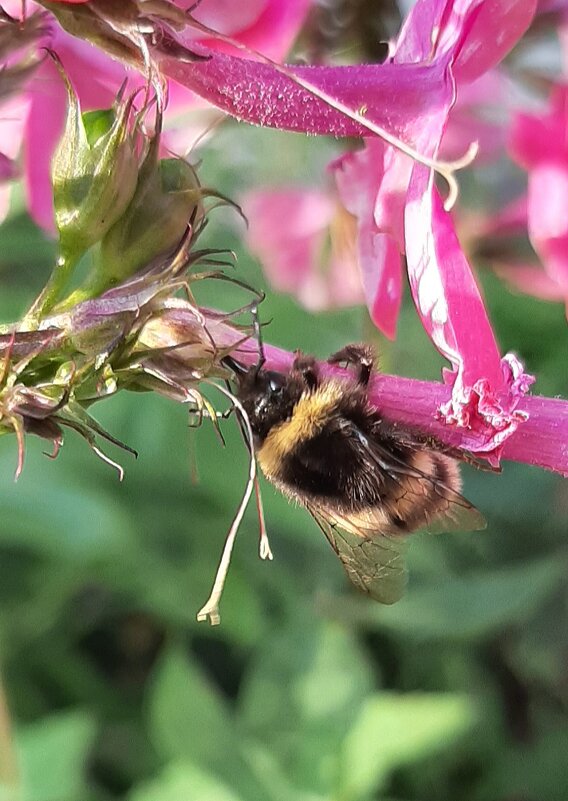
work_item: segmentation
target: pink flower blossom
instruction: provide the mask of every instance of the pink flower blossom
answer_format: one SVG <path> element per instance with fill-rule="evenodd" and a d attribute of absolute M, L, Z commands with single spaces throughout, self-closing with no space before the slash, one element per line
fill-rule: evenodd
<path fill-rule="evenodd" d="M 247 194 L 241 204 L 248 221 L 247 245 L 263 264 L 268 279 L 275 289 L 293 294 L 304 307 L 313 310 L 353 305 L 362 302 L 363 296 L 357 261 L 354 220 L 336 201 L 323 191 L 300 189 L 253 191 Z"/>
<path fill-rule="evenodd" d="M 0 222 L 5 218 L 9 208 L 11 189 L 10 182 L 15 178 L 19 171 L 16 160 L 18 155 L 19 145 L 24 127 L 29 104 L 26 98 L 19 96 L 10 98 L 0 105 L 0 158 Z"/>
<path fill-rule="evenodd" d="M 480 73 L 500 59 L 527 27 L 534 12 L 525 4 L 511 4 L 508 9 L 507 35 L 500 38 L 499 48 L 484 48 L 481 39 L 489 36 L 496 21 L 488 13 L 488 8 L 475 2 L 454 4 L 451 8 L 439 3 L 418 2 L 407 20 L 392 54 L 393 63 L 400 64 L 433 59 L 446 67 L 444 74 L 445 95 L 441 100 L 437 114 L 432 114 L 420 134 L 420 152 L 431 157 L 436 157 L 455 99 L 460 97 L 461 85 L 467 86 L 471 80 L 481 81 Z M 407 157 L 398 153 L 385 153 L 368 140 L 365 148 L 373 147 L 375 152 L 355 154 L 338 163 L 338 168 L 347 173 L 339 178 L 340 194 L 347 193 L 344 199 L 349 207 L 350 197 L 358 190 L 364 196 L 371 195 L 371 202 L 365 205 L 358 215 L 362 231 L 361 249 L 368 253 L 368 232 L 371 227 L 375 241 L 378 237 L 394 239 L 401 254 L 408 252 L 408 245 L 421 252 L 430 226 L 427 216 L 412 215 L 412 226 L 407 226 L 408 235 L 404 234 L 403 215 L 408 202 L 407 191 L 412 171 L 417 172 L 427 169 L 420 165 L 413 166 Z M 396 259 L 392 240 L 389 247 L 383 247 L 374 267 L 376 296 L 368 299 L 373 318 L 386 335 L 393 336 L 397 307 L 400 300 L 385 292 L 386 281 L 381 280 L 381 273 L 392 274 Z M 408 268 L 412 286 L 417 285 L 411 275 L 417 264 L 408 257 Z M 471 283 L 469 267 L 464 264 L 464 281 Z M 431 39 L 432 32 L 438 28 L 438 36 L 434 51 Z M 378 191 L 374 193 L 373 184 L 382 173 L 378 183 Z M 429 321 L 422 317 L 425 328 L 430 329 Z M 363 272 L 372 270 L 371 265 L 363 266 Z M 425 191 L 427 186 L 422 177 L 421 184 Z M 498 14 L 505 11 L 501 8 L 495 9 Z M 359 168 L 360 178 L 353 172 Z"/>
<path fill-rule="evenodd" d="M 534 292 L 542 296 L 564 298 L 568 304 L 568 221 L 566 213 L 568 206 L 568 116 L 568 87 L 556 86 L 552 92 L 548 111 L 540 115 L 517 114 L 511 130 L 510 147 L 513 158 L 528 172 L 528 188 L 526 213 L 530 240 L 543 265 L 545 273 L 538 278 L 536 272 L 530 273 L 524 265 L 521 271 L 508 269 L 508 276 L 524 290 L 530 289 L 530 277 L 535 278 Z"/>
<path fill-rule="evenodd" d="M 500 210 L 486 217 L 475 217 L 475 238 L 486 244 L 490 250 L 488 258 L 495 273 L 509 284 L 511 288 L 540 299 L 550 301 L 564 301 L 568 304 L 566 289 L 549 275 L 543 267 L 538 265 L 536 253 L 531 261 L 529 254 L 521 260 L 516 254 L 517 242 L 521 242 L 527 237 L 528 219 L 528 195 L 523 194 Z"/>

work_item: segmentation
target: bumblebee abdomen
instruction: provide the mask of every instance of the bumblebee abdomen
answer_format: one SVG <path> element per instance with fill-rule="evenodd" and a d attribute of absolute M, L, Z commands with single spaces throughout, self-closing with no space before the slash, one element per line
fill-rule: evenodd
<path fill-rule="evenodd" d="M 415 450 L 408 453 L 409 473 L 396 481 L 391 480 L 386 483 L 383 501 L 385 511 L 392 522 L 401 532 L 410 532 L 428 525 L 441 515 L 447 514 L 461 488 L 461 481 L 458 466 L 454 459 L 438 452 L 427 450 Z"/>

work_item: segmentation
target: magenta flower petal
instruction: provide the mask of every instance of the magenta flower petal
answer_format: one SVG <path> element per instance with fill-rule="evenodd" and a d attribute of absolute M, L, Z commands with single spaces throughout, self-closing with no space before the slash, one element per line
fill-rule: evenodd
<path fill-rule="evenodd" d="M 471 82 L 500 62 L 529 27 L 536 10 L 537 0 L 510 0 L 506 2 L 499 0 L 418 0 L 409 13 L 395 46 L 395 58 L 399 63 L 430 60 L 434 47 L 438 55 L 455 49 L 456 56 L 453 67 L 454 77 L 461 82 Z M 438 36 L 433 40 L 435 32 Z"/>
<path fill-rule="evenodd" d="M 188 63 L 161 56 L 161 66 L 166 75 L 199 94 L 212 103 L 238 119 L 255 124 L 286 130 L 341 136 L 365 136 L 370 134 L 366 127 L 320 99 L 271 64 L 231 56 L 199 46 L 199 52 L 208 56 L 207 60 Z M 446 64 L 436 62 L 426 65 L 364 65 L 344 67 L 288 67 L 290 73 L 355 113 L 363 109 L 366 119 L 410 145 L 416 142 L 430 116 L 436 112 L 446 97 Z"/>
<path fill-rule="evenodd" d="M 396 327 L 402 296 L 402 280 L 401 257 L 399 247 L 389 235 L 377 233 L 371 222 L 368 227 L 363 224 L 360 229 L 359 251 L 362 262 L 363 285 L 371 318 L 377 327 L 390 339 L 394 339 L 396 335 Z"/>
<path fill-rule="evenodd" d="M 332 164 L 340 196 L 345 206 L 358 219 L 358 245 L 363 284 L 370 315 L 377 327 L 389 338 L 395 338 L 397 321 L 402 295 L 401 253 L 404 249 L 403 219 L 404 197 L 408 175 L 413 162 L 392 148 L 388 148 L 378 139 L 367 139 L 364 149 L 347 155 Z"/>
<path fill-rule="evenodd" d="M 424 327 L 438 349 L 451 363 L 462 384 L 471 386 L 482 376 L 488 379 L 493 386 L 498 387 L 502 380 L 499 351 L 476 283 L 466 258 L 461 248 L 449 213 L 444 210 L 432 176 L 428 170 L 419 165 L 414 168 L 409 186 L 405 220 L 407 234 L 406 243 L 409 277 L 413 297 Z"/>
<path fill-rule="evenodd" d="M 556 87 L 551 94 L 549 111 L 539 116 L 518 114 L 512 127 L 510 145 L 513 157 L 528 170 L 527 214 L 529 235 L 533 246 L 541 260 L 549 278 L 568 299 L 568 223 L 566 213 L 568 205 L 568 153 L 566 111 L 568 107 L 568 88 Z"/>
<path fill-rule="evenodd" d="M 541 268 L 532 265 L 516 264 L 499 261 L 494 265 L 494 269 L 498 276 L 507 282 L 515 289 L 521 292 L 543 300 L 554 301 L 564 300 L 568 301 L 568 288 L 562 286 L 555 281 Z"/>
<path fill-rule="evenodd" d="M 527 30 L 536 12 L 537 0 L 483 0 L 479 5 L 479 10 L 461 50 L 454 65 L 454 76 L 458 82 L 471 82 L 500 62 L 508 53 Z M 457 26 L 464 7 L 472 4 L 466 0 L 451 3 Z"/>
<path fill-rule="evenodd" d="M 51 61 L 47 60 L 40 65 L 28 89 L 28 96 L 31 102 L 24 142 L 24 158 L 26 169 L 25 176 L 29 210 L 34 220 L 45 229 L 53 233 L 55 228 L 50 169 L 51 158 L 63 128 L 67 105 L 66 91 L 59 74 Z"/>
<path fill-rule="evenodd" d="M 528 195 L 528 212 L 529 234 L 532 243 L 541 258 L 550 277 L 568 292 L 568 217 L 566 211 L 568 207 L 568 159 L 564 162 L 542 162 L 533 168 L 529 174 Z"/>
<path fill-rule="evenodd" d="M 527 418 L 517 407 L 534 379 L 524 374 L 521 363 L 512 355 L 501 358 L 478 288 L 469 265 L 458 242 L 450 215 L 444 210 L 431 176 L 420 164 L 414 168 L 410 183 L 406 213 L 406 229 L 413 234 L 407 237 L 407 254 L 409 278 L 414 300 L 425 328 L 438 349 L 452 364 L 453 372 L 446 374 L 447 383 L 452 383 L 452 397 L 439 408 L 439 416 L 447 424 L 466 430 L 463 441 L 468 450 L 486 455 L 496 465 L 505 442 Z"/>
<path fill-rule="evenodd" d="M 566 138 L 566 117 L 568 106 L 568 86 L 556 86 L 551 93 L 549 111 L 538 116 L 520 113 L 516 115 L 511 126 L 509 144 L 512 156 L 520 165 L 529 170 L 543 161 L 568 160 L 568 142 Z"/>
<path fill-rule="evenodd" d="M 312 0 L 249 0 L 245 3 L 219 2 L 204 3 L 193 12 L 193 16 L 202 23 L 215 30 L 236 38 L 250 49 L 259 51 L 269 58 L 280 61 L 286 56 L 305 18 Z M 227 48 L 219 42 L 208 42 L 216 49 L 223 50 Z"/>

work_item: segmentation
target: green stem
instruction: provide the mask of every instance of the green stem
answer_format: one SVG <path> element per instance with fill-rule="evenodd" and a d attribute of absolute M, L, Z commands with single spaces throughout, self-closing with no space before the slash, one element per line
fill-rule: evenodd
<path fill-rule="evenodd" d="M 36 328 L 41 319 L 49 313 L 61 298 L 67 285 L 78 262 L 78 258 L 61 255 L 58 260 L 46 284 L 26 314 L 23 323 L 24 328 Z"/>

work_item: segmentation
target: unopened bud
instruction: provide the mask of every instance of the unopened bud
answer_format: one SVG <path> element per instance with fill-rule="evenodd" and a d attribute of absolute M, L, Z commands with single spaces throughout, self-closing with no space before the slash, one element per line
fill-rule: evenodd
<path fill-rule="evenodd" d="M 133 135 L 130 131 L 129 120 L 133 98 L 118 102 L 114 109 L 81 113 L 79 103 L 67 77 L 63 74 L 68 92 L 69 104 L 65 131 L 52 161 L 52 175 L 56 223 L 60 238 L 61 257 L 66 261 L 76 262 L 85 251 L 101 239 L 126 209 L 135 191 L 139 164 Z"/>
<path fill-rule="evenodd" d="M 116 285 L 149 264 L 155 259 L 174 250 L 181 240 L 196 209 L 201 204 L 202 192 L 195 172 L 189 164 L 181 159 L 173 158 L 156 161 L 155 147 L 151 147 L 141 168 L 136 192 L 126 211 L 103 238 L 97 257 L 96 268 L 100 289 Z"/>

